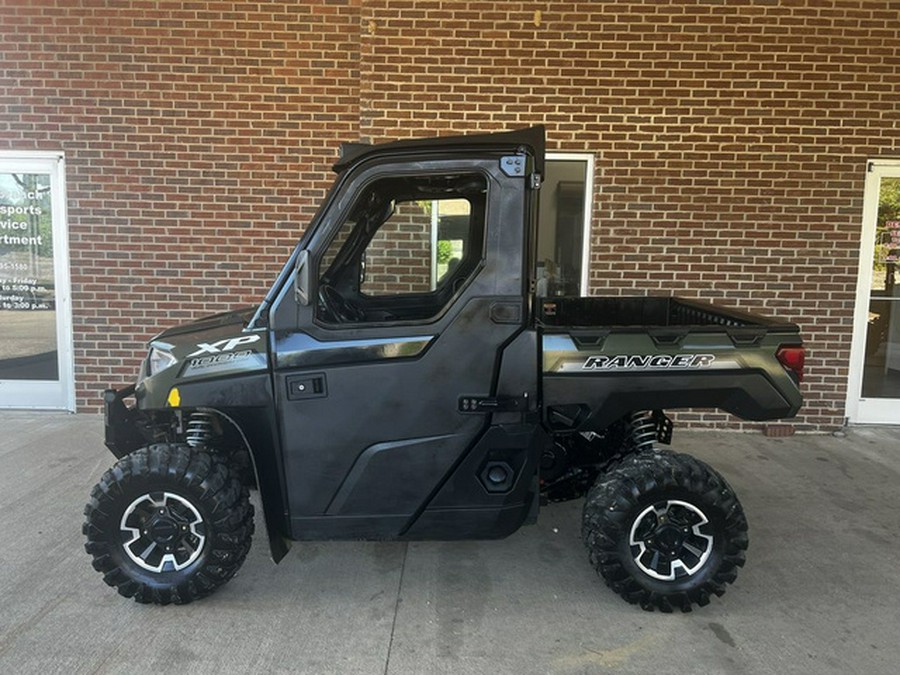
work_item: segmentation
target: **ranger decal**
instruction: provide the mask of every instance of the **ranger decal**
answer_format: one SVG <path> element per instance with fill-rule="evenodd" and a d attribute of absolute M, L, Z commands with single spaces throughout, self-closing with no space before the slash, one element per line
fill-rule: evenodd
<path fill-rule="evenodd" d="M 619 355 L 615 356 L 597 355 L 588 357 L 582 366 L 582 370 L 617 370 L 621 369 L 640 370 L 654 370 L 674 368 L 709 368 L 715 360 L 715 356 L 711 354 L 684 354 L 682 355 Z"/>

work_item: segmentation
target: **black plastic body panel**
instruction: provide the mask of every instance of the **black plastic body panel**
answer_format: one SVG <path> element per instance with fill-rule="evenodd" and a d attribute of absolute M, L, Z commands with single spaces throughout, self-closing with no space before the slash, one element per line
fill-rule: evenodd
<path fill-rule="evenodd" d="M 134 395 L 136 386 L 132 385 L 120 390 L 111 389 L 105 390 L 103 395 L 104 407 L 104 440 L 106 446 L 116 458 L 120 458 L 138 448 L 144 444 L 144 438 L 139 429 L 139 413 L 125 405 L 124 399 Z"/>
<path fill-rule="evenodd" d="M 488 414 L 465 415 L 457 411 L 459 393 L 492 394 L 498 347 L 513 335 L 517 327 L 489 322 L 490 298 L 472 298 L 427 350 L 417 358 L 318 366 L 328 377 L 328 397 L 294 400 L 288 398 L 287 378 L 301 376 L 293 368 L 275 373 L 287 485 L 304 487 L 288 493 L 294 538 L 308 538 L 310 528 L 323 533 L 327 522 L 311 523 L 310 517 L 336 518 L 334 537 L 362 537 L 360 523 L 340 520 L 369 517 L 372 537 L 397 536 L 488 423 Z"/>
<path fill-rule="evenodd" d="M 275 434 L 276 425 L 274 405 L 270 402 L 266 407 L 242 407 L 218 410 L 240 430 L 250 451 L 262 503 L 265 521 L 272 557 L 277 562 L 287 553 L 290 527 L 288 517 L 286 487 L 278 440 Z"/>
<path fill-rule="evenodd" d="M 548 439 L 542 427 L 536 423 L 492 426 L 460 463 L 450 478 L 440 489 L 410 529 L 404 533 L 404 538 L 422 539 L 498 538 L 507 536 L 523 524 L 539 491 L 537 469 L 541 452 Z M 486 486 L 483 468 L 493 462 L 505 464 L 512 470 L 512 480 L 507 490 L 492 493 Z"/>
<path fill-rule="evenodd" d="M 578 431 L 601 431 L 630 411 L 650 409 L 717 408 L 733 414 L 743 419 L 760 421 L 794 416 L 799 408 L 798 396 L 793 400 L 787 399 L 762 372 L 713 373 L 647 374 L 624 373 L 590 377 L 566 375 L 545 375 L 543 381 L 544 400 L 547 408 L 575 404 L 586 404 L 592 412 L 578 427 Z"/>

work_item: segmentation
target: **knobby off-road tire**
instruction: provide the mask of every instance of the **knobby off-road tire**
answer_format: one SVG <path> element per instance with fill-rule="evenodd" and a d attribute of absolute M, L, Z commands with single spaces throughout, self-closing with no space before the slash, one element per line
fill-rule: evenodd
<path fill-rule="evenodd" d="M 121 594 L 142 603 L 183 604 L 204 597 L 229 580 L 242 564 L 250 548 L 253 531 L 253 508 L 235 470 L 216 457 L 182 444 L 156 444 L 138 450 L 122 458 L 104 474 L 91 493 L 91 501 L 86 505 L 83 532 L 87 539 L 85 549 L 93 558 L 93 567 L 102 574 L 105 582 Z"/>
<path fill-rule="evenodd" d="M 721 596 L 727 585 L 736 579 L 738 568 L 744 565 L 748 540 L 746 519 L 736 495 L 722 476 L 706 464 L 687 455 L 654 450 L 630 457 L 610 473 L 602 475 L 588 493 L 583 509 L 582 538 L 589 552 L 590 562 L 609 587 L 629 602 L 648 610 L 672 611 L 676 608 L 686 612 L 695 604 L 702 606 L 708 604 L 712 595 Z"/>

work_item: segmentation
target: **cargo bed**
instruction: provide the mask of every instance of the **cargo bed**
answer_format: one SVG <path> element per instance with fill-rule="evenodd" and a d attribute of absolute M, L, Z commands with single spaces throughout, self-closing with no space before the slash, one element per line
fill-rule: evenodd
<path fill-rule="evenodd" d="M 785 366 L 778 356 L 786 348 L 802 344 L 797 325 L 707 303 L 673 297 L 587 297 L 583 298 L 551 298 L 539 300 L 537 324 L 541 333 L 543 401 L 548 425 L 559 431 L 562 424 L 578 431 L 597 431 L 619 416 L 635 409 L 720 408 L 751 421 L 793 416 L 803 401 L 797 387 L 798 375 Z"/>

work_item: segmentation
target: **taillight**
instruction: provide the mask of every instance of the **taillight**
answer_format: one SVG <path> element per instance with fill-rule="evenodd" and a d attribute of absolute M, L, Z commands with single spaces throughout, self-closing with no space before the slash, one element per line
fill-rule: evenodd
<path fill-rule="evenodd" d="M 776 354 L 777 359 L 786 369 L 795 375 L 798 383 L 802 382 L 805 359 L 805 349 L 801 346 L 788 346 L 786 347 L 780 347 Z"/>

